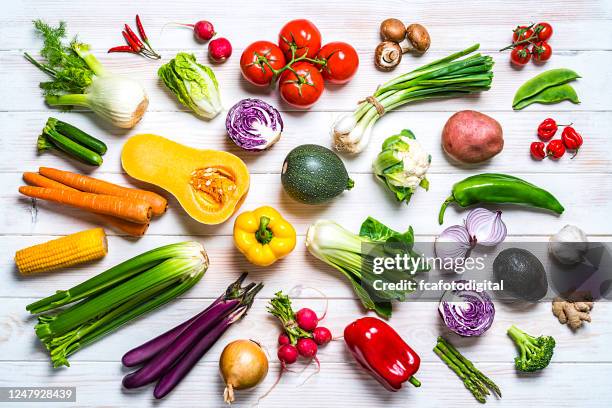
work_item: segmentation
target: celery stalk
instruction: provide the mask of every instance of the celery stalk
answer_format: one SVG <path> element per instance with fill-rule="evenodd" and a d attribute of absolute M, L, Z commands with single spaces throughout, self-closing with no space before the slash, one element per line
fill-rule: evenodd
<path fill-rule="evenodd" d="M 72 288 L 29 305 L 28 310 L 49 310 L 82 299 L 82 301 L 55 314 L 47 314 L 39 316 L 39 322 L 35 327 L 36 334 L 49 351 L 54 367 L 63 365 L 70 366 L 67 357 L 87 345 L 95 341 L 129 321 L 162 305 L 182 294 L 198 282 L 208 267 L 208 259 L 202 246 L 195 242 L 184 242 L 163 247 L 147 252 L 122 263 Z"/>

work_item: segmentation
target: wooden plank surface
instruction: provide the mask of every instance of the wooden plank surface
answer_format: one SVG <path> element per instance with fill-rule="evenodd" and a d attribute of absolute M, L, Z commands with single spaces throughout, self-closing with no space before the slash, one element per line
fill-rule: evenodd
<path fill-rule="evenodd" d="M 236 338 L 256 338 L 274 355 L 278 325 L 265 311 L 266 301 L 278 290 L 294 290 L 297 305 L 323 310 L 326 302 L 317 292 L 294 287 L 317 287 L 329 297 L 329 314 L 324 323 L 337 335 L 363 311 L 349 284 L 335 271 L 306 253 L 303 237 L 310 223 L 320 218 L 333 219 L 354 232 L 369 214 L 399 230 L 412 225 L 420 241 L 431 242 L 443 228 L 437 224 L 437 210 L 456 181 L 482 171 L 514 174 L 551 191 L 567 208 L 563 216 L 501 205 L 511 241 L 545 241 L 565 224 L 577 224 L 594 240 L 611 241 L 612 145 L 609 140 L 612 122 L 612 0 L 471 1 L 391 0 L 315 0 L 289 3 L 277 0 L 219 2 L 146 0 L 90 2 L 54 0 L 17 0 L 4 3 L 0 21 L 0 124 L 0 208 L 0 268 L 5 274 L 0 290 L 0 386 L 77 386 L 77 403 L 52 406 L 83 407 L 222 407 L 222 387 L 216 360 L 225 343 Z M 431 352 L 437 335 L 446 335 L 503 389 L 503 399 L 488 398 L 489 405 L 511 407 L 536 406 L 608 406 L 612 395 L 609 384 L 612 367 L 610 303 L 598 302 L 592 312 L 593 322 L 576 333 L 557 323 L 546 301 L 526 308 L 498 302 L 494 326 L 482 337 L 466 339 L 449 334 L 439 319 L 435 302 L 409 302 L 396 306 L 390 322 L 423 359 L 418 375 L 424 386 L 389 394 L 356 365 L 340 338 L 321 350 L 322 372 L 301 385 L 314 368 L 285 375 L 273 394 L 259 403 L 260 407 L 336 407 L 473 406 L 477 404 L 458 378 Z M 253 267 L 235 250 L 231 236 L 234 217 L 220 226 L 204 226 L 190 219 L 172 198 L 168 213 L 153 222 L 146 237 L 135 240 L 108 229 L 110 254 L 100 261 L 59 272 L 27 278 L 20 277 L 12 261 L 15 250 L 100 224 L 95 216 L 18 196 L 22 172 L 48 166 L 85 172 L 119 184 L 150 188 L 125 176 L 120 165 L 121 146 L 130 134 L 155 133 L 194 147 L 229 151 L 243 158 L 251 173 L 251 188 L 242 210 L 266 204 L 278 208 L 298 230 L 298 246 L 291 256 L 269 268 Z M 34 319 L 24 311 L 27 304 L 58 289 L 68 288 L 131 256 L 159 245 L 193 239 L 205 244 L 212 264 L 202 281 L 184 296 L 72 356 L 70 369 L 53 370 L 33 331 Z M 303 142 L 331 146 L 329 131 L 332 121 L 393 76 L 478 42 L 495 60 L 493 89 L 478 96 L 408 105 L 383 117 L 375 128 L 369 148 L 357 157 L 341 156 L 357 186 L 326 206 L 309 206 L 295 203 L 281 189 L 279 172 L 287 152 Z M 115 129 L 85 111 L 64 112 L 46 107 L 37 84 L 46 77 L 23 59 L 24 50 L 37 56 L 41 45 L 30 24 L 36 18 L 67 21 L 69 32 L 88 42 L 107 69 L 139 79 L 146 88 L 151 103 L 143 121 L 131 131 Z M 225 136 L 225 111 L 212 121 L 202 121 L 179 105 L 157 78 L 156 69 L 179 51 L 192 52 L 207 65 L 206 46 L 195 43 L 189 30 L 162 28 L 169 21 L 189 22 L 204 18 L 214 22 L 216 31 L 230 39 L 235 51 L 228 63 L 213 66 L 221 85 L 225 110 L 244 97 L 259 97 L 280 108 L 286 126 L 281 141 L 265 153 L 248 153 L 240 150 Z M 282 24 L 300 16 L 314 20 L 326 41 L 344 40 L 355 46 L 362 61 L 357 77 L 344 87 L 327 87 L 320 101 L 307 112 L 298 112 L 281 101 L 275 92 L 257 90 L 245 84 L 238 71 L 239 55 L 248 44 L 261 38 L 274 41 Z M 231 329 L 162 404 L 154 401 L 150 387 L 132 393 L 121 389 L 121 377 L 127 373 L 118 362 L 124 352 L 201 310 L 242 271 L 250 271 L 250 278 L 266 285 L 247 317 Z M 432 157 L 430 192 L 418 191 L 408 206 L 397 204 L 371 174 L 371 163 L 385 137 L 405 128 L 411 129 Z M 448 160 L 440 147 L 440 132 L 448 116 L 461 109 L 476 109 L 497 119 L 504 128 L 505 148 L 495 159 L 481 166 L 460 166 Z M 103 166 L 95 171 L 54 153 L 36 154 L 35 141 L 48 116 L 59 117 L 104 140 L 110 147 Z M 390 16 L 426 25 L 432 37 L 431 51 L 419 58 L 406 55 L 398 69 L 389 74 L 376 71 L 371 60 L 380 21 Z M 575 84 L 581 104 L 534 105 L 520 112 L 511 111 L 511 100 L 518 86 L 544 69 L 568 67 L 582 74 Z M 510 30 L 519 23 L 547 21 L 554 25 L 553 58 L 543 67 L 532 64 L 516 70 L 498 50 L 510 40 Z M 529 144 L 536 139 L 536 126 L 548 116 L 562 123 L 573 122 L 586 141 L 574 160 L 535 162 L 529 156 Z M 511 361 L 517 352 L 504 331 L 513 323 L 534 334 L 547 333 L 558 339 L 552 366 L 536 375 L 516 374 Z M 133 55 L 105 54 L 108 47 L 121 43 L 120 28 L 139 12 L 155 45 L 165 58 L 155 63 Z M 273 355 L 270 375 L 255 391 L 239 393 L 237 407 L 251 407 L 276 378 L 279 368 Z M 467 212 L 451 207 L 447 212 L 445 226 L 461 222 Z M 1 407 L 26 405 L 0 403 Z"/>

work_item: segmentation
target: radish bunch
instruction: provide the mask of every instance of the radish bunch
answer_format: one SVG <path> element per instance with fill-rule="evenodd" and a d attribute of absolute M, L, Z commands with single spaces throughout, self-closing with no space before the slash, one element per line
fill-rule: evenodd
<path fill-rule="evenodd" d="M 165 25 L 169 25 L 181 27 L 186 27 L 192 29 L 195 39 L 199 42 L 204 43 L 212 39 L 217 34 L 212 23 L 206 20 L 201 20 L 193 24 L 170 22 Z M 224 37 L 218 37 L 209 42 L 208 47 L 208 52 L 211 59 L 217 63 L 222 63 L 230 57 L 232 53 L 232 46 L 228 39 Z"/>
<path fill-rule="evenodd" d="M 283 368 L 296 362 L 299 356 L 315 361 L 319 366 L 319 362 L 316 356 L 319 347 L 329 343 L 332 339 L 332 335 L 329 329 L 318 325 L 323 316 L 320 319 L 313 310 L 308 308 L 303 308 L 294 313 L 291 305 L 291 301 L 288 296 L 278 292 L 270 302 L 268 310 L 280 320 L 284 330 L 278 337 L 278 344 L 279 346 L 277 354 Z"/>

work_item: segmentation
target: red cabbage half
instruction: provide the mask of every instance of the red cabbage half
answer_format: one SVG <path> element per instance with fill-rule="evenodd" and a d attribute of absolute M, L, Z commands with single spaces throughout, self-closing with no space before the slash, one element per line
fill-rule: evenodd
<path fill-rule="evenodd" d="M 241 148 L 254 151 L 263 150 L 271 146 L 279 140 L 283 129 L 283 122 L 279 111 L 263 100 L 252 98 L 240 100 L 229 111 L 226 118 L 226 126 L 227 132 L 232 141 Z"/>
<path fill-rule="evenodd" d="M 489 296 L 484 290 L 479 292 L 468 290 L 449 290 L 444 293 L 440 301 L 438 310 L 447 327 L 455 333 L 465 337 L 480 336 L 491 327 L 494 318 L 495 312 L 494 304 Z M 463 282 L 467 285 L 467 281 L 462 280 L 455 283 Z"/>

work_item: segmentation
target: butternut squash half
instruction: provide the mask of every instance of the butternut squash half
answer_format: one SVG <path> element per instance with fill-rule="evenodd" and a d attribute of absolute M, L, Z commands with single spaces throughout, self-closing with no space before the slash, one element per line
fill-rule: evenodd
<path fill-rule="evenodd" d="M 249 189 L 249 173 L 246 165 L 241 159 L 234 155 L 223 151 L 194 149 L 159 136 L 150 134 L 140 134 L 130 138 L 123 147 L 121 158 L 123 169 L 133 178 L 159 186 L 173 195 L 192 218 L 204 224 L 218 224 L 224 222 L 240 207 Z"/>

